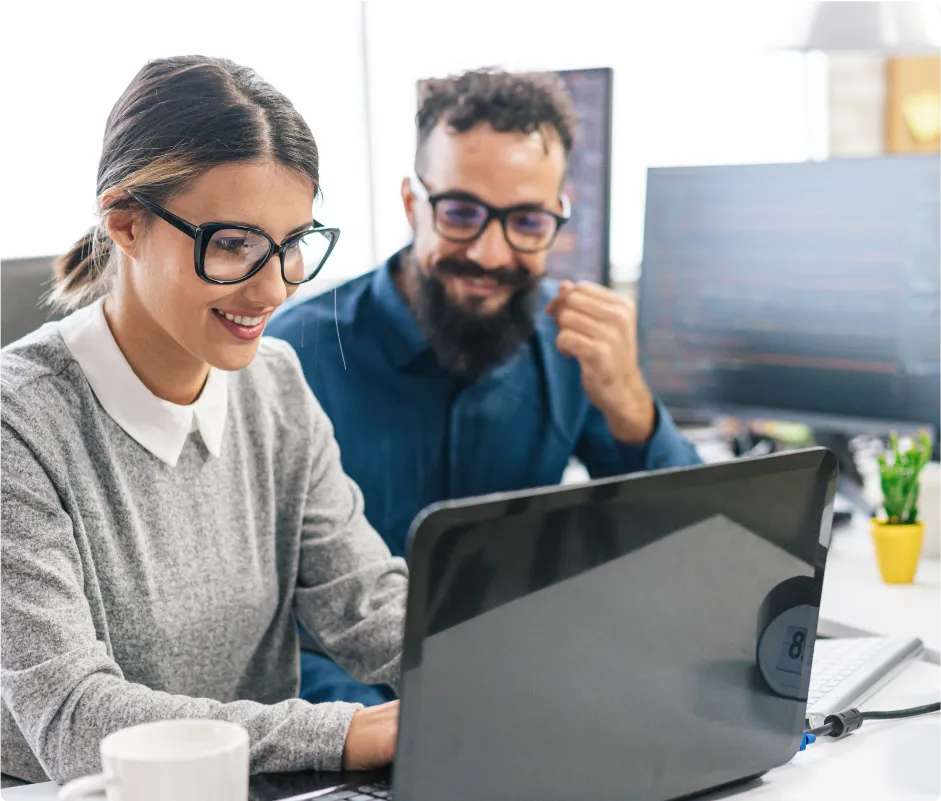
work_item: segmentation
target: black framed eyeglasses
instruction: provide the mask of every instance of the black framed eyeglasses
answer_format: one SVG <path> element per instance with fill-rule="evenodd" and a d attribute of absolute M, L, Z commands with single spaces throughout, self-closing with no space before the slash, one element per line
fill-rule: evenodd
<path fill-rule="evenodd" d="M 261 229 L 237 223 L 211 222 L 194 225 L 151 201 L 134 193 L 129 193 L 133 200 L 175 228 L 194 239 L 194 257 L 196 273 L 202 279 L 213 284 L 234 284 L 247 280 L 260 271 L 276 253 L 279 257 L 283 281 L 291 285 L 299 285 L 311 280 L 319 273 L 336 245 L 340 233 L 339 229 L 323 227 L 314 219 L 312 228 L 292 235 L 279 244 Z"/>
<path fill-rule="evenodd" d="M 522 253 L 535 253 L 548 250 L 552 245 L 560 228 L 570 219 L 571 211 L 569 199 L 564 193 L 560 196 L 561 215 L 534 204 L 524 204 L 501 208 L 493 207 L 471 194 L 460 191 L 450 191 L 432 194 L 420 177 L 414 175 L 411 180 L 412 192 L 431 205 L 436 232 L 444 238 L 455 243 L 469 243 L 480 237 L 494 218 L 500 222 L 506 241 L 511 248 Z"/>

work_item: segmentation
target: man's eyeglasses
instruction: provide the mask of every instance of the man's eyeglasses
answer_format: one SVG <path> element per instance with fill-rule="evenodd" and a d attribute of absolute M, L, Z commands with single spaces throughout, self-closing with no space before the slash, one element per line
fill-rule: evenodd
<path fill-rule="evenodd" d="M 277 253 L 280 261 L 282 277 L 286 284 L 300 285 L 314 278 L 322 268 L 335 246 L 340 234 L 339 229 L 322 227 L 315 219 L 313 228 L 291 235 L 279 244 L 261 229 L 237 223 L 211 222 L 193 225 L 146 198 L 130 193 L 136 202 L 175 228 L 193 238 L 195 243 L 194 256 L 196 273 L 202 279 L 213 284 L 235 284 L 251 278 Z"/>
<path fill-rule="evenodd" d="M 500 221 L 507 244 L 520 253 L 535 253 L 547 250 L 551 247 L 559 230 L 571 217 L 570 202 L 564 193 L 560 198 L 562 209 L 561 214 L 552 212 L 536 205 L 525 204 L 503 208 L 496 208 L 465 192 L 453 190 L 432 195 L 420 177 L 414 176 L 411 180 L 412 191 L 417 197 L 431 204 L 436 232 L 444 238 L 455 243 L 467 243 L 479 238 L 493 219 Z"/>

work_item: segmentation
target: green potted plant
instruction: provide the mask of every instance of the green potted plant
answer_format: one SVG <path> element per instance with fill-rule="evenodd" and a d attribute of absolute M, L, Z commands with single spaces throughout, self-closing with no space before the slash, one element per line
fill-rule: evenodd
<path fill-rule="evenodd" d="M 923 524 L 918 518 L 919 473 L 932 457 L 932 442 L 927 434 L 922 434 L 903 450 L 896 434 L 891 436 L 889 453 L 878 456 L 884 516 L 871 520 L 871 530 L 876 550 L 878 564 L 883 580 L 888 583 L 909 583 L 913 581 L 921 553 L 923 536 Z"/>

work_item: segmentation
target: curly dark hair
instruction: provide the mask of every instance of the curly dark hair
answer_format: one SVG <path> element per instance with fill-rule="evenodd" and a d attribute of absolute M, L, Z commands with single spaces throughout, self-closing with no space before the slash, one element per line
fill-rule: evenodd
<path fill-rule="evenodd" d="M 419 86 L 419 109 L 416 119 L 418 131 L 417 159 L 433 130 L 443 121 L 451 128 L 460 133 L 466 132 L 479 123 L 486 122 L 497 131 L 530 133 L 551 128 L 556 132 L 567 156 L 571 153 L 577 121 L 568 91 L 559 77 L 550 73 L 511 73 L 495 68 L 468 71 L 445 78 L 424 80 Z"/>

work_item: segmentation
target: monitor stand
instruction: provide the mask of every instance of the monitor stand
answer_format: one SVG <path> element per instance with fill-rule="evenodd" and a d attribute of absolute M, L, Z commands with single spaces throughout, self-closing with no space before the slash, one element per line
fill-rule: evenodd
<path fill-rule="evenodd" d="M 864 482 L 856 464 L 849 437 L 844 434 L 828 432 L 815 432 L 815 440 L 818 445 L 829 449 L 837 456 L 839 471 L 837 485 L 838 496 L 842 496 L 845 505 L 849 505 L 854 511 L 868 518 L 873 516 L 875 511 L 865 498 L 863 491 Z"/>

